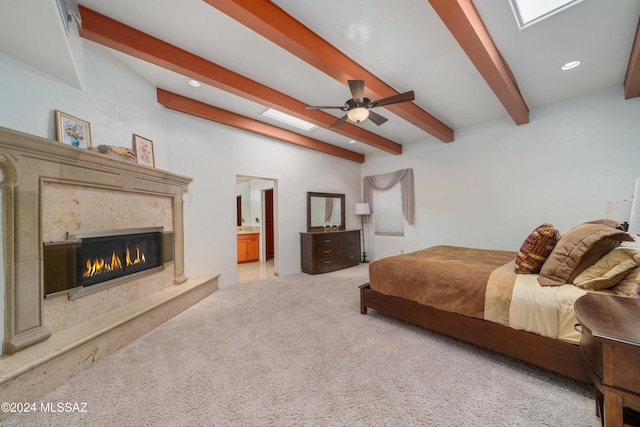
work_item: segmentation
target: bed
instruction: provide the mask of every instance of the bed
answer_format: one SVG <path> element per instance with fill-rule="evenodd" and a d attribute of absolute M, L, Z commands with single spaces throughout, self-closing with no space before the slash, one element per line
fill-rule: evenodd
<path fill-rule="evenodd" d="M 361 314 L 371 309 L 533 364 L 585 382 L 591 382 L 581 358 L 579 343 L 580 339 L 573 307 L 575 300 L 590 291 L 636 298 L 640 295 L 640 251 L 630 235 L 618 228 L 618 224 L 605 220 L 582 223 L 562 235 L 550 224 L 542 224 L 529 234 L 518 252 L 448 246 L 434 246 L 413 253 L 389 257 L 372 262 L 369 267 L 369 283 L 360 286 Z"/>

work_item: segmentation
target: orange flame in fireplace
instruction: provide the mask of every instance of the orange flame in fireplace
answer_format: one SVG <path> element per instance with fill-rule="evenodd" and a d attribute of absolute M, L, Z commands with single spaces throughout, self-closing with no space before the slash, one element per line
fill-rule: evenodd
<path fill-rule="evenodd" d="M 122 259 L 114 252 L 112 254 L 110 259 L 105 260 L 104 258 L 88 259 L 86 262 L 86 270 L 83 274 L 83 278 L 93 277 L 98 275 L 123 269 Z M 140 247 L 136 246 L 133 260 L 130 249 L 127 246 L 125 260 L 126 266 L 130 266 L 146 262 L 146 255 L 140 251 Z"/>
<path fill-rule="evenodd" d="M 122 269 L 122 262 L 120 258 L 116 255 L 115 250 L 112 254 L 111 259 L 108 261 L 103 258 L 93 260 L 89 259 L 86 261 L 86 265 L 87 269 L 83 275 L 84 278 L 91 277 L 109 272 Z"/>
<path fill-rule="evenodd" d="M 136 247 L 136 252 L 135 257 L 132 261 L 131 259 L 131 255 L 130 251 L 128 247 L 126 249 L 126 265 L 129 266 L 141 263 L 142 262 L 146 262 L 146 258 L 144 254 L 140 251 L 139 245 L 137 246 Z"/>

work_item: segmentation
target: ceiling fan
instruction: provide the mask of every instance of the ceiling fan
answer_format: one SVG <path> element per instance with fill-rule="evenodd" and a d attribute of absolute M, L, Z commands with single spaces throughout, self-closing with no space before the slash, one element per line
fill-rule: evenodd
<path fill-rule="evenodd" d="M 370 110 L 376 107 L 411 101 L 414 101 L 414 92 L 412 91 L 392 96 L 374 101 L 364 97 L 364 80 L 348 80 L 349 87 L 352 95 L 352 99 L 347 100 L 343 106 L 307 106 L 306 109 L 339 109 L 348 113 L 330 126 L 332 128 L 339 126 L 349 119 L 354 122 L 359 123 L 368 118 L 378 126 L 386 122 L 388 119 Z"/>

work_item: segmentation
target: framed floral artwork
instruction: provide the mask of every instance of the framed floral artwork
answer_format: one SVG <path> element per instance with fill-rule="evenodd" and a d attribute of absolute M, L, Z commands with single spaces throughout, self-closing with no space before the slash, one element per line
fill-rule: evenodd
<path fill-rule="evenodd" d="M 137 163 L 153 167 L 155 166 L 154 157 L 153 146 L 153 142 L 150 140 L 135 134 L 133 134 L 134 150 L 136 154 Z"/>
<path fill-rule="evenodd" d="M 90 126 L 89 122 L 79 119 L 56 109 L 56 120 L 57 140 L 62 143 L 81 148 L 88 149 L 92 149 Z"/>

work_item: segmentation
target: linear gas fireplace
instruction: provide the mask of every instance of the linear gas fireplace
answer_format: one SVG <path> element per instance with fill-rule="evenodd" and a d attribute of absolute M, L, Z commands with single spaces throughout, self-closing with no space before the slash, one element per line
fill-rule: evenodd
<path fill-rule="evenodd" d="M 145 228 L 69 232 L 67 241 L 46 243 L 44 247 L 44 268 L 45 296 L 65 291 L 76 291 L 89 287 L 101 288 L 124 282 L 124 277 L 145 272 L 151 272 L 162 267 L 167 258 L 163 243 L 170 241 L 163 232 L 162 227 L 148 227 Z M 134 277 L 127 277 L 127 281 Z"/>

